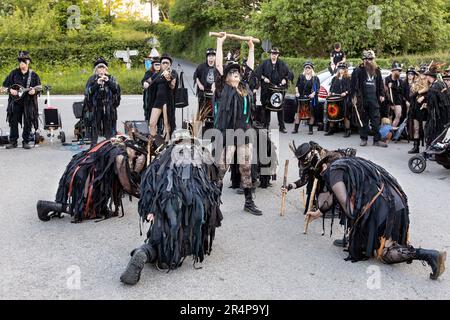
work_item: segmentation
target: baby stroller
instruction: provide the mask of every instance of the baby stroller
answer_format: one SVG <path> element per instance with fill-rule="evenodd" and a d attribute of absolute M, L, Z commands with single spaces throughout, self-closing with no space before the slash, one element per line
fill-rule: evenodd
<path fill-rule="evenodd" d="M 446 125 L 446 126 L 442 133 L 437 137 L 425 151 L 410 158 L 408 164 L 411 171 L 415 173 L 421 173 L 426 169 L 426 160 L 434 160 L 440 165 L 447 169 L 450 169 L 450 123 Z"/>

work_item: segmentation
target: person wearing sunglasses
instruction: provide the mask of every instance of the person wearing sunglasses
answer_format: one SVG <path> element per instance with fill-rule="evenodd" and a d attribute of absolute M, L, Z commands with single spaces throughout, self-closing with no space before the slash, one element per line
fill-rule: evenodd
<path fill-rule="evenodd" d="M 249 85 L 254 64 L 254 45 L 251 39 L 248 41 L 249 53 L 243 75 L 241 72 L 241 65 L 236 62 L 230 62 L 224 68 L 223 63 L 223 44 L 227 36 L 224 32 L 222 36 L 217 38 L 216 62 L 216 66 L 221 76 L 215 83 L 215 94 L 213 102 L 214 112 L 214 128 L 220 131 L 222 139 L 215 139 L 216 154 L 220 157 L 218 159 L 219 175 L 219 186 L 223 188 L 223 179 L 233 160 L 236 153 L 239 170 L 241 177 L 241 185 L 244 191 L 245 199 L 244 211 L 254 215 L 262 215 L 262 211 L 257 208 L 253 200 L 252 189 L 252 180 L 251 171 L 253 156 L 253 146 L 255 142 L 254 132 L 252 128 L 252 110 L 254 110 L 255 104 L 253 97 L 253 92 Z M 224 143 L 219 145 L 220 141 Z"/>
<path fill-rule="evenodd" d="M 151 85 L 160 72 L 161 66 L 160 59 L 161 58 L 157 57 L 152 58 L 152 63 L 150 69 L 146 71 L 145 75 L 141 81 L 141 84 L 143 88 L 143 104 L 145 120 L 149 123 L 152 107 L 152 102 L 154 101 L 155 87 Z M 159 130 L 159 124 L 158 127 Z"/>
<path fill-rule="evenodd" d="M 369 131 L 369 122 L 373 132 L 373 145 L 380 147 L 387 147 L 387 144 L 381 140 L 379 129 L 381 120 L 380 115 L 380 105 L 385 101 L 385 93 L 383 79 L 380 70 L 375 61 L 375 53 L 371 50 L 365 50 L 362 57 L 363 63 L 353 71 L 351 79 L 351 91 L 352 102 L 356 107 L 356 116 L 351 118 L 358 120 L 360 128 L 359 132 L 361 141 L 360 146 L 367 146 Z"/>
<path fill-rule="evenodd" d="M 19 64 L 18 68 L 14 69 L 6 78 L 3 83 L 3 87 L 8 88 L 9 97 L 7 109 L 7 121 L 10 127 L 9 143 L 5 148 L 10 149 L 17 148 L 19 136 L 19 122 L 23 127 L 22 140 L 22 145 L 24 149 L 30 149 L 31 147 L 29 143 L 32 139 L 31 134 L 32 126 L 37 131 L 39 122 L 38 107 L 38 90 L 33 89 L 24 94 L 22 98 L 18 99 L 19 92 L 11 88 L 12 85 L 18 84 L 25 88 L 33 88 L 41 85 L 40 77 L 35 72 L 30 69 L 30 64 L 32 60 L 28 51 L 20 51 L 17 59 Z"/>
<path fill-rule="evenodd" d="M 115 136 L 117 132 L 117 109 L 120 104 L 121 96 L 121 90 L 116 78 L 109 73 L 108 62 L 102 57 L 98 57 L 94 63 L 94 74 L 88 79 L 85 90 L 85 100 L 84 115 L 87 127 L 90 132 L 91 142 L 91 146 L 97 145 L 98 136 L 104 136 L 107 140 Z"/>

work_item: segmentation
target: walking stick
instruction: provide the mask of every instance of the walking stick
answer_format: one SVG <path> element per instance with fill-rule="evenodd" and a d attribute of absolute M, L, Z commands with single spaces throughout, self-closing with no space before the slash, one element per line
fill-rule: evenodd
<path fill-rule="evenodd" d="M 280 213 L 280 216 L 284 216 L 285 212 L 286 201 L 286 197 L 287 193 L 286 192 L 282 192 L 282 201 Z M 286 187 L 287 185 L 287 180 L 288 170 L 289 160 L 285 160 L 284 174 L 283 181 L 283 187 Z"/>
<path fill-rule="evenodd" d="M 358 109 L 355 103 L 352 103 L 353 106 L 355 110 L 358 120 L 359 123 L 361 128 L 363 127 L 363 126 L 360 116 Z"/>
<path fill-rule="evenodd" d="M 310 200 L 308 206 L 308 210 L 306 211 L 310 211 L 312 208 L 315 195 L 317 187 L 318 181 L 317 177 L 316 179 L 315 177 L 313 184 L 312 190 L 310 196 Z M 310 218 L 311 217 L 307 216 L 306 221 L 304 228 L 304 234 L 307 234 L 308 226 L 310 222 Z"/>

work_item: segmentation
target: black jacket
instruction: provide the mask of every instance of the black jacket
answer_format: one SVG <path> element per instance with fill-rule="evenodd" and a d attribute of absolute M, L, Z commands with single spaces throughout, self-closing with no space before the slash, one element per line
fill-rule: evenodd
<path fill-rule="evenodd" d="M 350 92 L 352 97 L 357 97 L 357 102 L 358 106 L 362 106 L 364 103 L 364 84 L 368 77 L 367 73 L 363 64 L 362 64 L 354 70 L 352 74 L 351 81 L 351 88 Z M 381 96 L 385 97 L 385 93 L 383 81 L 380 69 L 378 68 L 375 74 L 376 92 L 378 100 Z M 381 101 L 378 102 L 381 104 Z"/>
<path fill-rule="evenodd" d="M 38 129 L 39 120 L 38 109 L 38 93 L 32 96 L 25 94 L 20 100 L 16 101 L 10 96 L 8 101 L 7 114 L 7 122 L 11 118 L 13 111 L 14 105 L 19 105 L 24 106 L 24 114 L 23 116 L 24 122 L 33 125 L 36 130 Z M 30 69 L 26 74 L 22 74 L 21 70 L 18 68 L 10 72 L 10 73 L 6 78 L 3 83 L 3 87 L 9 88 L 15 84 L 18 84 L 24 87 L 27 87 L 27 84 L 30 71 L 31 73 L 31 78 L 30 87 L 35 87 L 41 85 L 41 81 L 39 77 L 35 72 Z M 22 124 L 22 119 L 18 122 Z"/>

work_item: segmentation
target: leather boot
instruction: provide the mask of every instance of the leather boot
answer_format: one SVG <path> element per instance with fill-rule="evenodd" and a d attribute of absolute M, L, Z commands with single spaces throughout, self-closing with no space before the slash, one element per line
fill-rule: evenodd
<path fill-rule="evenodd" d="M 334 128 L 332 127 L 330 127 L 328 131 L 323 135 L 325 136 L 329 136 L 334 135 Z"/>
<path fill-rule="evenodd" d="M 349 138 L 351 135 L 351 129 L 345 129 L 345 133 L 344 138 Z"/>
<path fill-rule="evenodd" d="M 67 205 L 65 204 L 50 201 L 46 201 L 40 200 L 37 203 L 37 210 L 38 216 L 41 221 L 48 221 L 50 220 L 52 215 L 57 214 L 64 213 L 68 213 L 67 210 Z"/>
<path fill-rule="evenodd" d="M 432 273 L 430 273 L 430 278 L 435 281 L 441 275 L 442 275 L 445 270 L 446 252 L 442 252 L 435 250 L 430 250 L 424 249 L 418 248 L 420 249 L 416 249 L 414 260 L 419 260 L 427 262 L 432 269 Z"/>
<path fill-rule="evenodd" d="M 298 123 L 294 124 L 294 128 L 292 132 L 292 133 L 296 134 L 294 133 L 298 133 L 299 125 L 299 123 L 297 124 Z"/>
<path fill-rule="evenodd" d="M 311 135 L 313 135 L 313 125 L 309 125 L 309 130 L 308 134 Z"/>
<path fill-rule="evenodd" d="M 251 188 L 244 188 L 245 201 L 244 210 L 245 211 L 250 213 L 254 215 L 258 215 L 258 216 L 262 215 L 262 211 L 257 208 L 253 200 L 252 195 Z"/>
<path fill-rule="evenodd" d="M 419 153 L 420 149 L 419 151 L 420 140 L 418 139 L 414 139 L 414 145 L 412 149 L 408 151 L 408 154 L 415 154 Z"/>
<path fill-rule="evenodd" d="M 125 270 L 120 277 L 120 281 L 126 284 L 131 285 L 135 285 L 140 279 L 141 273 L 148 259 L 147 255 L 143 249 L 137 249 L 133 254 Z"/>
<path fill-rule="evenodd" d="M 12 149 L 17 148 L 18 144 L 17 145 L 17 141 L 11 141 L 10 143 L 6 145 L 6 149 Z"/>

